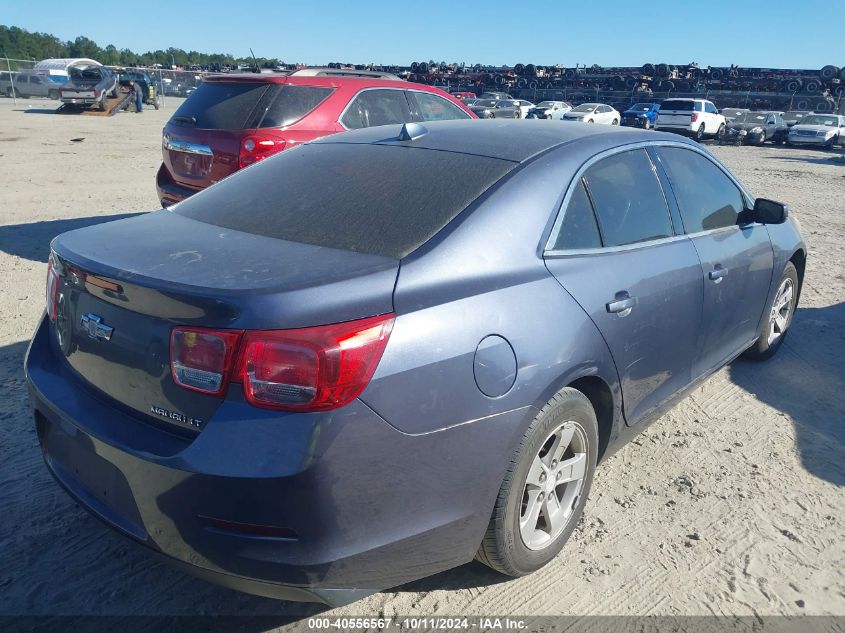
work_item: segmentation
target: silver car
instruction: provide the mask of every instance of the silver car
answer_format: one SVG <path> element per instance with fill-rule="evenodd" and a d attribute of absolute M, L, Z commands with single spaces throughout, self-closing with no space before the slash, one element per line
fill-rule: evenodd
<path fill-rule="evenodd" d="M 787 142 L 791 145 L 808 145 L 821 146 L 825 148 L 831 148 L 836 144 L 845 142 L 845 116 L 834 114 L 809 114 L 801 119 L 800 122 L 790 128 Z"/>

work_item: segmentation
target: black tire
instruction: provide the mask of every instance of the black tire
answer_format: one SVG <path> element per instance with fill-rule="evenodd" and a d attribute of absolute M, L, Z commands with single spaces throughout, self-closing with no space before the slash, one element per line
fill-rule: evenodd
<path fill-rule="evenodd" d="M 495 570 L 506 575 L 516 577 L 531 573 L 547 564 L 558 554 L 576 526 L 588 497 L 597 461 L 598 427 L 595 413 L 588 398 L 577 390 L 568 387 L 561 390 L 543 407 L 525 433 L 510 462 L 493 509 L 489 525 L 475 558 Z M 586 445 L 586 463 L 583 483 L 576 498 L 572 500 L 572 511 L 562 532 L 540 549 L 529 549 L 523 541 L 519 527 L 519 522 L 526 482 L 531 464 L 558 427 L 565 422 L 574 422 Z"/>
<path fill-rule="evenodd" d="M 643 127 L 643 129 L 647 130 L 651 129 L 652 125 L 650 119 L 647 119 L 646 117 Z"/>
<path fill-rule="evenodd" d="M 725 129 L 725 124 L 720 124 L 720 126 L 717 130 L 715 137 L 716 138 L 720 138 L 724 137 Z"/>
<path fill-rule="evenodd" d="M 48 98 L 52 100 L 58 100 L 59 98 L 59 94 L 58 90 L 50 90 L 48 93 Z"/>
<path fill-rule="evenodd" d="M 101 98 L 101 99 L 98 104 L 98 108 L 101 112 L 105 112 L 107 109 L 107 95 L 104 93 Z"/>
<path fill-rule="evenodd" d="M 826 144 L 825 142 L 824 148 L 828 150 L 832 150 L 838 141 L 838 137 L 837 136 L 833 136 Z"/>
<path fill-rule="evenodd" d="M 6 97 L 11 98 L 14 96 L 12 87 L 11 86 L 6 88 L 5 95 Z"/>
<path fill-rule="evenodd" d="M 615 119 L 613 119 L 611 123 L 611 125 L 616 126 L 620 125 L 619 124 L 619 120 Z"/>
<path fill-rule="evenodd" d="M 831 65 L 827 65 L 822 68 L 819 74 L 821 78 L 827 81 L 839 77 L 840 69 L 835 66 Z"/>
<path fill-rule="evenodd" d="M 787 335 L 800 297 L 801 288 L 797 271 L 792 262 L 787 262 L 777 287 L 778 287 L 772 300 L 767 306 L 764 316 L 764 322 L 759 333 L 757 341 L 744 353 L 747 357 L 756 360 L 765 360 L 772 357 L 779 349 Z M 778 291 L 788 280 L 792 283 L 793 297 L 784 330 L 776 339 L 770 342 L 769 337 L 771 325 L 770 315 L 778 298 Z"/>
<path fill-rule="evenodd" d="M 704 137 L 705 129 L 705 125 L 703 122 L 701 125 L 696 131 L 694 135 L 695 140 L 700 142 Z"/>

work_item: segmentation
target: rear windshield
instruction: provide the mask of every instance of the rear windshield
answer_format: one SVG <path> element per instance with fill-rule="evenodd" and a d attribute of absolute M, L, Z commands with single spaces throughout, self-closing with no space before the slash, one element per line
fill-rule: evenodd
<path fill-rule="evenodd" d="M 666 100 L 661 103 L 660 110 L 687 111 L 693 111 L 695 102 L 683 100 Z"/>
<path fill-rule="evenodd" d="M 282 85 L 256 82 L 233 82 L 211 81 L 202 83 L 174 114 L 171 123 L 206 129 L 237 130 L 289 126 L 310 112 L 332 92 L 332 88 Z"/>
<path fill-rule="evenodd" d="M 332 143 L 316 143 L 289 150 L 246 169 L 173 207 L 175 213 L 217 226 L 290 241 L 395 258 L 402 258 L 424 244 L 517 163 L 493 158 L 400 146 Z"/>

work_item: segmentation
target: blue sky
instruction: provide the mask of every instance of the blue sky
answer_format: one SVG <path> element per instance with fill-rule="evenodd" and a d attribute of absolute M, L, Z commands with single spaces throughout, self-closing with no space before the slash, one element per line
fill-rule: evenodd
<path fill-rule="evenodd" d="M 190 10 L 181 8 L 195 3 L 153 0 L 131 3 L 55 0 L 28 2 L 1 0 L 0 23 L 53 34 L 65 40 L 84 34 L 103 46 L 110 44 L 140 52 L 171 47 L 247 56 L 251 45 L 257 55 L 315 64 L 338 61 L 406 64 L 419 60 L 512 65 L 516 63 L 561 64 L 639 65 L 647 61 L 679 64 L 695 61 L 704 66 L 737 64 L 745 66 L 817 68 L 829 63 L 845 67 L 845 0 L 807 0 L 785 3 L 778 0 L 689 0 L 667 4 L 656 0 L 573 0 L 569 2 L 526 0 L 490 0 L 486 2 L 438 1 L 307 2 L 206 0 Z"/>

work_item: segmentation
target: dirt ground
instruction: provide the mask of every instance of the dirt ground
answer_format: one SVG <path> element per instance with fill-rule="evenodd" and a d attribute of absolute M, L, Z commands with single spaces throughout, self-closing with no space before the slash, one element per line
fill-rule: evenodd
<path fill-rule="evenodd" d="M 845 614 L 845 248 L 845 161 L 835 152 L 781 148 L 712 147 L 754 193 L 785 201 L 801 223 L 810 253 L 802 298 L 790 336 L 776 358 L 762 365 L 740 360 L 716 374 L 694 394 L 599 468 L 584 519 L 562 554 L 547 568 L 520 580 L 507 580 L 475 563 L 373 596 L 329 613 L 364 615 L 518 614 L 531 615 L 708 615 Z M 0 382 L 0 614 L 59 615 L 175 615 L 186 614 L 261 615 L 280 618 L 318 613 L 323 607 L 272 601 L 219 588 L 176 571 L 109 529 L 79 507 L 50 478 L 41 458 L 27 404 L 22 368 L 23 354 L 44 305 L 45 261 L 52 236 L 121 215 L 157 209 L 154 179 L 160 160 L 161 128 L 176 102 L 170 99 L 166 110 L 120 114 L 110 118 L 52 115 L 50 101 L 0 101 Z"/>

